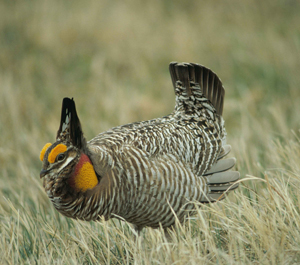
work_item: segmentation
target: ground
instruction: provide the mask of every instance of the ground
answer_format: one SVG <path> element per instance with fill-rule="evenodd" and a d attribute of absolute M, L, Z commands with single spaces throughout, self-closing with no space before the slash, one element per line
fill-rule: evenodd
<path fill-rule="evenodd" d="M 300 196 L 298 191 L 300 182 L 300 117 L 300 74 L 300 1 L 267 0 L 225 1 L 111 1 L 105 0 L 69 1 L 25 0 L 21 1 L 1 1 L 0 6 L 0 221 L 0 264 L 9 264 L 198 264 L 300 264 Z M 38 154 L 46 142 L 54 142 L 60 119 L 62 97 L 74 97 L 85 135 L 89 139 L 113 126 L 157 117 L 170 113 L 174 105 L 174 95 L 167 64 L 172 61 L 200 63 L 212 69 L 222 80 L 226 91 L 224 113 L 228 135 L 227 140 L 233 149 L 231 155 L 237 157 L 237 166 L 242 178 L 241 186 L 225 200 L 217 204 L 204 206 L 172 235 L 172 242 L 166 242 L 160 230 L 146 229 L 142 231 L 140 244 L 136 244 L 134 233 L 129 225 L 116 221 L 86 223 L 72 220 L 59 215 L 54 209 L 43 190 L 39 174 L 41 167 Z"/>

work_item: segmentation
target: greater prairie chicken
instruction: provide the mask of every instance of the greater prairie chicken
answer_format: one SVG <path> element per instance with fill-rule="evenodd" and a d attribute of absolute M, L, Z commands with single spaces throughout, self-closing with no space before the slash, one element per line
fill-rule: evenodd
<path fill-rule="evenodd" d="M 84 137 L 73 99 L 63 98 L 60 126 L 54 144 L 46 144 L 42 151 L 40 157 L 43 162 L 43 167 L 40 176 L 43 180 L 43 185 L 48 196 L 56 209 L 65 216 L 89 221 L 99 219 L 102 215 L 106 219 L 116 217 L 132 223 L 138 231 L 147 226 L 155 228 L 161 226 L 165 229 L 175 224 L 175 214 L 181 223 L 185 216 L 191 213 L 195 206 L 194 202 L 214 202 L 225 197 L 224 192 L 238 188 L 239 171 L 229 171 L 235 164 L 236 158 L 223 159 L 231 150 L 231 146 L 226 144 L 226 133 L 222 116 L 224 96 L 225 91 L 220 80 L 214 72 L 200 65 L 191 63 L 178 63 L 172 62 L 169 67 L 176 96 L 176 103 L 174 111 L 170 115 L 147 121 L 137 122 L 113 128 L 106 132 L 100 134 L 87 143 Z"/>

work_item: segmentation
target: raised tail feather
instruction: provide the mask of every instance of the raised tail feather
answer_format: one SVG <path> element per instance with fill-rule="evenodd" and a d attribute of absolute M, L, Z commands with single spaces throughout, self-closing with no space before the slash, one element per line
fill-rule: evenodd
<path fill-rule="evenodd" d="M 175 91 L 178 84 L 185 88 L 188 96 L 192 96 L 192 87 L 199 85 L 199 86 L 204 97 L 208 99 L 211 102 L 215 109 L 217 114 L 222 115 L 224 102 L 225 90 L 223 86 L 221 81 L 215 73 L 209 69 L 201 65 L 193 63 L 183 63 L 171 62 L 169 68 L 173 84 Z"/>
<path fill-rule="evenodd" d="M 221 159 L 229 153 L 231 149 L 230 145 L 223 146 L 218 158 L 217 162 L 203 175 L 207 180 L 207 184 L 209 187 L 209 192 L 206 197 L 201 202 L 212 202 L 224 199 L 223 193 L 227 190 L 229 191 L 233 190 L 237 188 L 239 184 L 234 182 L 239 180 L 241 174 L 237 171 L 229 171 L 236 163 L 236 159 L 234 158 Z"/>

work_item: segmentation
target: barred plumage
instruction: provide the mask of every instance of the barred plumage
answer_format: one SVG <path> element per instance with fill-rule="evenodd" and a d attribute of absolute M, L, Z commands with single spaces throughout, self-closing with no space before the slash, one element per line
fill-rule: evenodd
<path fill-rule="evenodd" d="M 106 132 L 100 134 L 88 142 L 84 138 L 73 99 L 65 98 L 63 102 L 61 120 L 55 144 L 46 145 L 41 154 L 43 165 L 40 178 L 44 178 L 44 187 L 55 208 L 61 213 L 68 217 L 86 220 L 96 220 L 103 216 L 107 219 L 114 217 L 123 219 L 133 224 L 139 230 L 146 226 L 155 228 L 161 226 L 165 228 L 172 226 L 175 222 L 174 212 L 180 221 L 193 209 L 195 201 L 204 203 L 217 201 L 225 191 L 237 188 L 238 184 L 233 183 L 239 179 L 239 173 L 235 171 L 229 171 L 235 164 L 235 158 L 223 159 L 232 149 L 226 143 L 226 133 L 222 116 L 225 91 L 220 80 L 214 72 L 200 65 L 190 63 L 170 63 L 170 72 L 176 96 L 176 103 L 174 111 L 167 116 L 147 121 L 137 122 L 113 128 Z"/>

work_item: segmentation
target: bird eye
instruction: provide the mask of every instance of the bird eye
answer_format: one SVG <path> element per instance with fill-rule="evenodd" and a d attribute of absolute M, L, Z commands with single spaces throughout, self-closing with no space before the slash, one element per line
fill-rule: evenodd
<path fill-rule="evenodd" d="M 57 161 L 61 161 L 65 158 L 65 154 L 63 153 L 59 153 L 61 154 L 58 154 L 56 159 Z"/>

